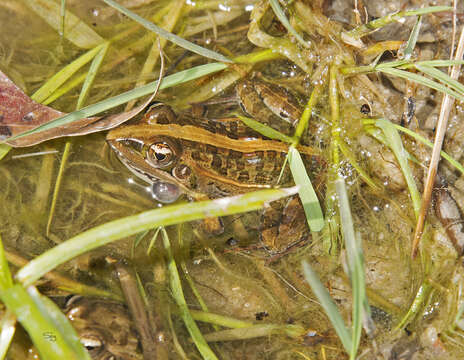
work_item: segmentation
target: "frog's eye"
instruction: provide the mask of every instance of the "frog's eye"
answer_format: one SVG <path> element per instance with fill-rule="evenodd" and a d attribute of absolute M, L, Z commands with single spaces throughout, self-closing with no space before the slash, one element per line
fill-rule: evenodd
<path fill-rule="evenodd" d="M 172 145 L 165 141 L 160 141 L 152 144 L 149 148 L 146 154 L 146 158 L 149 163 L 156 168 L 166 168 L 170 166 L 175 161 L 176 157 L 175 149 Z"/>
<path fill-rule="evenodd" d="M 159 102 L 156 102 L 149 107 L 144 116 L 144 121 L 150 124 L 165 124 L 174 123 L 176 119 L 176 115 L 170 106 L 164 104 Z"/>
<path fill-rule="evenodd" d="M 80 339 L 80 341 L 84 346 L 90 354 L 92 357 L 96 358 L 97 356 L 98 355 L 104 351 L 104 343 L 101 339 L 99 334 L 95 331 L 91 331 L 87 330 L 87 331 L 80 334 L 79 333 Z"/>

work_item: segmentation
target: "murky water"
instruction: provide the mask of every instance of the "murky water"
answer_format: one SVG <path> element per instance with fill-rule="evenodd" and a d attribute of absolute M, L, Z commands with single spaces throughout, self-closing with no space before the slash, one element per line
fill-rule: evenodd
<path fill-rule="evenodd" d="M 400 358 L 393 355 L 409 351 L 421 358 L 458 358 L 463 355 L 453 344 L 463 345 L 451 331 L 463 282 L 461 266 L 456 264 L 456 253 L 436 218 L 430 217 L 431 229 L 424 241 L 429 246 L 424 259 L 413 262 L 409 259 L 410 242 L 415 220 L 408 193 L 393 156 L 367 134 L 361 122 L 360 104 L 369 103 L 373 116 L 386 117 L 399 123 L 404 113 L 404 91 L 417 102 L 417 114 L 410 126 L 430 138 L 431 117 L 441 99 L 434 91 L 419 89 L 389 77 L 379 77 L 339 79 L 342 138 L 361 165 L 384 188 L 375 190 L 367 186 L 345 153 L 341 165 L 349 190 L 354 220 L 363 242 L 369 299 L 376 328 L 377 349 L 366 337 L 361 344 L 368 358 Z M 329 289 L 346 320 L 351 316 L 351 290 L 343 272 L 344 252 L 340 252 L 340 236 L 327 228 L 320 234 L 312 234 L 310 241 L 282 255 L 274 256 L 261 247 L 255 226 L 252 231 L 245 225 L 259 221 L 259 214 L 223 219 L 227 229 L 222 236 L 202 236 L 197 223 L 168 229 L 182 276 L 187 305 L 196 311 L 201 308 L 196 296 L 200 295 L 210 312 L 258 324 L 294 325 L 303 328 L 305 336 L 287 336 L 281 332 L 249 340 L 242 334 L 234 334 L 236 341 L 213 342 L 212 347 L 220 359 L 340 359 L 346 356 L 334 330 L 301 275 L 301 260 L 307 259 Z M 105 141 L 105 133 L 76 138 L 55 140 L 32 147 L 12 150 L 0 163 L 0 230 L 6 250 L 30 259 L 77 234 L 101 224 L 159 206 L 142 181 L 135 178 L 118 160 Z M 177 339 L 190 359 L 200 358 L 176 312 L 170 293 L 164 251 L 159 239 L 150 255 L 145 254 L 154 235 L 151 231 L 135 248 L 136 236 L 111 244 L 67 263 L 59 271 L 76 280 L 120 294 L 119 285 L 112 274 L 114 270 L 104 260 L 108 256 L 129 261 L 140 276 L 168 350 L 175 359 L 182 358 L 173 338 Z M 22 0 L 0 2 L 0 68 L 30 96 L 47 80 L 86 50 L 63 38 Z M 89 104 L 133 88 L 155 39 L 101 3 L 68 0 L 67 7 L 104 39 L 114 39 L 88 98 Z M 166 20 L 165 13 L 172 14 L 176 5 L 182 5 L 186 14 L 175 28 L 200 45 L 209 47 L 233 57 L 256 50 L 247 37 L 252 1 L 222 1 L 209 1 L 148 1 L 145 6 L 134 8 L 139 14 L 158 23 Z M 317 60 L 311 62 L 313 71 L 309 76 L 285 58 L 258 64 L 248 75 L 275 81 L 289 88 L 305 102 L 318 80 L 323 78 L 334 58 L 342 54 L 367 65 L 369 58 L 332 38 L 331 32 L 351 20 L 351 3 L 339 1 L 314 11 L 314 31 L 306 34 L 317 46 Z M 315 110 L 304 143 L 326 150 L 312 179 L 323 206 L 328 209 L 329 203 L 324 197 L 330 189 L 325 161 L 330 161 L 331 112 L 326 86 Z M 219 75 L 162 92 L 158 98 L 173 105 L 177 111 L 210 97 L 212 91 L 223 97 L 233 96 L 232 86 L 220 93 L 222 85 L 235 80 Z M 449 47 L 449 18 L 437 16 L 427 20 L 418 46 L 424 58 L 447 58 L 444 54 Z M 169 74 L 204 63 L 204 59 L 168 44 L 165 48 L 166 69 Z M 426 283 L 433 287 L 417 316 L 405 330 L 393 330 L 406 313 L 420 285 Z M 80 89 L 79 85 L 49 105 L 66 112 L 74 110 Z M 378 33 L 372 39 L 404 40 L 413 24 L 409 18 L 403 27 Z M 50 218 L 54 190 L 66 141 L 70 144 L 70 155 L 65 165 L 53 216 Z M 422 145 L 405 138 L 405 145 L 422 163 L 429 153 Z M 272 17 L 263 20 L 273 35 L 284 37 L 285 29 Z M 238 105 L 211 108 L 210 117 L 239 110 Z M 446 146 L 456 159 L 461 158 L 456 135 Z M 459 107 L 452 117 L 454 135 L 459 133 L 462 117 Z M 326 16 L 339 21 L 330 28 L 315 24 Z M 149 82 L 158 77 L 158 64 L 141 78 Z M 367 4 L 370 16 L 385 16 L 379 7 Z M 424 169 L 417 166 L 413 170 L 420 188 Z M 54 289 L 46 288 L 61 305 L 63 294 Z M 201 331 L 205 334 L 219 330 L 201 322 Z M 15 346 L 15 360 L 21 351 Z"/>

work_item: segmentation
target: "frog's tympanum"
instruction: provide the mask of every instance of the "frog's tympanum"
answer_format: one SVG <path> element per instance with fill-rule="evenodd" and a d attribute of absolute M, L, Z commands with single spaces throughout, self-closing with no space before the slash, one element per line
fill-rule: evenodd
<path fill-rule="evenodd" d="M 65 310 L 66 315 L 70 320 L 79 336 L 82 343 L 87 349 L 92 358 L 96 360 L 142 360 L 138 339 L 129 314 L 122 304 L 103 299 L 87 298 L 76 296 L 69 301 Z"/>
<path fill-rule="evenodd" d="M 211 119 L 194 117 L 186 113 L 176 115 L 168 105 L 156 104 L 150 108 L 139 123 L 120 127 L 109 132 L 107 140 L 122 162 L 135 174 L 152 185 L 153 194 L 159 201 L 167 203 L 175 201 L 182 193 L 193 199 L 211 199 L 275 186 L 285 160 L 288 145 L 282 142 L 265 138 L 252 130 L 236 119 Z M 241 104 L 245 111 L 259 120 L 262 114 L 267 114 L 266 122 L 273 127 L 279 122 L 292 128 L 302 111 L 286 95 L 285 90 L 273 91 L 274 87 L 261 82 L 257 85 L 247 80 L 237 84 L 237 93 L 241 100 Z M 261 234 L 266 246 L 274 252 L 284 251 L 291 244 L 304 238 L 307 229 L 300 201 L 296 198 L 283 205 L 272 205 L 281 209 L 271 209 L 263 221 Z M 279 185 L 289 185 L 292 181 L 287 171 Z M 302 154 L 311 155 L 314 151 L 308 147 L 302 146 L 298 148 Z M 252 102 L 262 101 L 261 107 Z M 277 121 L 269 118 L 279 116 Z M 273 98 L 268 94 L 275 94 Z"/>

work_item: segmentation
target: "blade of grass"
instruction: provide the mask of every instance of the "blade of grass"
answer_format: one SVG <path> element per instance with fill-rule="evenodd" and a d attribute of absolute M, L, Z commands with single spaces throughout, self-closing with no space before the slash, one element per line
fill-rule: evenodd
<path fill-rule="evenodd" d="M 346 142 L 340 141 L 339 143 L 339 147 L 342 153 L 348 160 L 353 167 L 359 174 L 362 179 L 370 186 L 375 190 L 379 191 L 381 189 L 379 185 L 376 184 L 376 183 L 368 174 L 359 164 L 357 161 L 355 156 L 345 143 Z"/>
<path fill-rule="evenodd" d="M 300 154 L 297 149 L 290 145 L 288 156 L 288 161 L 295 184 L 300 187 L 298 193 L 302 203 L 308 224 L 312 232 L 316 232 L 321 231 L 324 226 L 324 219 L 321 207 L 318 199 L 307 173 Z"/>
<path fill-rule="evenodd" d="M 302 38 L 302 36 L 293 28 L 280 5 L 278 0 L 269 0 L 271 6 L 275 14 L 284 27 L 286 28 L 288 32 L 292 34 L 303 47 L 309 48 L 310 44 Z"/>
<path fill-rule="evenodd" d="M 454 90 L 462 94 L 464 94 L 464 85 L 462 84 L 458 81 L 452 78 L 447 74 L 433 67 L 428 66 L 424 65 L 415 65 L 415 68 L 423 73 L 428 75 L 433 78 L 434 78 L 447 85 Z"/>
<path fill-rule="evenodd" d="M 421 142 L 427 146 L 431 148 L 433 148 L 433 143 L 428 140 L 420 135 L 412 131 L 397 124 L 394 124 L 395 128 L 399 129 L 398 130 L 403 132 L 417 140 Z M 464 175 L 464 166 L 460 164 L 460 163 L 445 152 L 442 150 L 440 153 L 442 157 L 446 160 L 459 171 Z"/>
<path fill-rule="evenodd" d="M 393 68 L 384 68 L 379 65 L 375 68 L 380 71 L 388 74 L 406 79 L 420 84 L 439 91 L 450 96 L 455 98 L 461 101 L 464 101 L 464 95 L 460 94 L 453 90 L 439 83 L 429 79 L 425 77 L 411 72 Z"/>
<path fill-rule="evenodd" d="M 418 217 L 419 212 L 421 204 L 421 198 L 419 193 L 410 168 L 408 162 L 408 158 L 407 153 L 404 148 L 400 137 L 396 129 L 391 122 L 385 119 L 378 119 L 376 122 L 376 126 L 378 126 L 383 132 L 388 141 L 388 143 L 396 158 L 399 164 L 405 178 L 411 197 L 416 218 Z"/>
<path fill-rule="evenodd" d="M 66 4 L 66 0 L 61 0 L 61 5 L 60 12 L 61 22 L 59 32 L 60 36 L 64 37 L 65 35 L 65 26 Z"/>
<path fill-rule="evenodd" d="M 131 100 L 153 93 L 157 87 L 158 81 L 154 81 L 144 86 L 134 89 L 128 91 L 116 96 L 88 106 L 41 125 L 34 129 L 30 130 L 9 138 L 8 140 L 12 140 L 67 124 L 86 117 L 90 117 L 94 115 L 125 103 Z M 211 64 L 202 65 L 173 74 L 164 78 L 160 86 L 160 90 L 174 86 L 189 81 L 193 80 L 208 74 L 222 70 L 228 66 L 222 63 L 209 63 Z"/>
<path fill-rule="evenodd" d="M 246 321 L 226 316 L 205 311 L 196 310 L 190 309 L 190 312 L 194 320 L 208 323 L 230 328 L 239 328 L 250 327 L 254 325 L 254 322 Z"/>
<path fill-rule="evenodd" d="M 308 101 L 305 106 L 304 110 L 298 122 L 294 135 L 295 141 L 294 145 L 298 144 L 303 133 L 307 127 L 312 114 L 312 110 L 317 103 L 319 99 L 322 87 L 323 81 L 320 83 L 315 85 L 313 90 Z"/>
<path fill-rule="evenodd" d="M 15 333 L 16 327 L 16 317 L 13 312 L 7 309 L 4 313 L 2 319 L 0 323 L 0 358 L 1 360 L 5 359 L 7 353 L 12 340 Z"/>
<path fill-rule="evenodd" d="M 49 212 L 48 217 L 46 229 L 46 235 L 49 236 L 50 230 L 54 215 L 59 192 L 61 185 L 67 160 L 70 154 L 71 147 L 72 145 L 70 141 L 67 141 L 65 145 L 63 153 L 61 158 L 60 167 L 56 179 Z"/>
<path fill-rule="evenodd" d="M 246 125 L 257 132 L 271 139 L 278 140 L 291 144 L 294 142 L 294 138 L 288 136 L 259 121 L 254 120 L 254 119 L 243 116 L 239 114 L 233 114 L 238 118 Z"/>
<path fill-rule="evenodd" d="M 179 46 L 202 56 L 226 63 L 231 63 L 232 61 L 223 55 L 211 50 L 204 48 L 182 38 L 161 28 L 136 14 L 112 0 L 102 0 L 107 4 L 116 9 L 128 17 L 135 21 L 149 30 L 154 32 L 160 36 L 170 41 Z"/>
<path fill-rule="evenodd" d="M 16 318 L 13 312 L 9 309 L 3 314 L 1 323 L 0 344 L 0 359 L 4 359 L 8 350 L 10 344 L 14 335 L 16 327 Z M 7 291 L 13 286 L 13 282 L 4 249 L 2 239 L 0 234 L 0 293 Z"/>
<path fill-rule="evenodd" d="M 228 215 L 260 209 L 266 203 L 284 197 L 294 195 L 297 191 L 297 187 L 292 188 L 276 189 L 258 191 L 232 197 L 228 197 L 215 200 L 168 206 L 148 211 L 135 215 L 112 221 L 88 230 L 49 250 L 34 259 L 16 273 L 16 279 L 24 284 L 29 285 L 57 266 L 83 253 L 108 243 L 155 227 L 164 226 L 210 217 Z"/>
<path fill-rule="evenodd" d="M 82 67 L 89 62 L 104 48 L 108 46 L 108 42 L 104 42 L 90 50 L 85 53 L 71 63 L 66 66 L 54 75 L 31 96 L 31 99 L 40 103 L 46 99 L 58 88 L 65 82 Z"/>
<path fill-rule="evenodd" d="M 78 99 L 76 109 L 79 110 L 87 97 L 96 75 L 109 46 L 109 42 L 105 42 L 100 50 L 93 59 L 88 72 Z M 67 140 L 63 153 L 58 174 L 56 179 L 47 223 L 46 230 L 47 237 L 50 233 L 50 229 L 54 214 L 64 172 L 68 157 L 69 157 L 70 151 L 72 145 L 70 141 Z"/>
<path fill-rule="evenodd" d="M 11 287 L 13 286 L 13 282 L 9 268 L 8 262 L 5 253 L 1 236 L 0 234 L 0 292 L 5 291 Z"/>
<path fill-rule="evenodd" d="M 109 47 L 110 43 L 108 42 L 104 42 L 96 55 L 93 59 L 83 85 L 77 102 L 76 109 L 81 109 L 89 94 L 91 87 L 98 72 Z"/>
<path fill-rule="evenodd" d="M 29 295 L 36 305 L 39 311 L 46 316 L 63 339 L 66 344 L 66 347 L 70 349 L 76 356 L 80 360 L 91 360 L 91 359 L 75 330 L 69 321 L 69 320 L 58 306 L 51 300 L 47 297 L 42 295 L 35 287 L 32 286 L 27 289 Z M 42 331 L 41 336 L 47 338 Z"/>
<path fill-rule="evenodd" d="M 176 263 L 173 256 L 168 235 L 164 227 L 161 230 L 164 247 L 167 253 L 168 261 L 167 268 L 168 266 L 170 287 L 172 295 L 179 309 L 181 317 L 194 343 L 204 359 L 209 359 L 213 360 L 218 359 L 207 343 L 197 325 L 193 319 L 188 308 L 183 292 L 181 282 Z"/>
<path fill-rule="evenodd" d="M 447 67 L 455 65 L 460 65 L 464 64 L 464 60 L 459 60 L 453 59 L 455 60 L 432 60 L 420 61 L 413 63 L 410 64 L 409 67 L 419 65 L 435 67 Z"/>
<path fill-rule="evenodd" d="M 303 337 L 307 331 L 300 325 L 295 325 L 289 324 L 285 325 L 275 324 L 255 324 L 249 327 L 223 330 L 207 334 L 205 336 L 206 341 L 211 342 L 231 341 L 244 340 L 260 337 L 268 337 L 277 334 L 283 334 L 294 339 Z"/>
<path fill-rule="evenodd" d="M 0 142 L 0 160 L 4 158 L 12 148 L 12 147 L 6 144 L 1 144 Z"/>
<path fill-rule="evenodd" d="M 404 51 L 404 55 L 403 59 L 408 61 L 411 57 L 413 53 L 414 49 L 416 45 L 420 30 L 422 21 L 422 16 L 418 16 L 416 20 L 416 22 L 412 30 Z"/>
<path fill-rule="evenodd" d="M 74 360 L 91 360 L 88 354 L 80 343 L 78 338 L 70 324 L 66 334 L 61 333 L 54 320 L 55 316 L 60 316 L 67 320 L 55 304 L 56 311 L 50 313 L 51 307 L 43 304 L 43 299 L 38 295 L 36 290 L 33 294 L 27 292 L 22 286 L 17 284 L 7 290 L 0 293 L 0 298 L 10 311 L 14 313 L 18 320 L 28 333 L 37 348 L 42 359 L 57 360 L 65 359 Z M 70 338 L 75 338 L 70 342 L 68 342 Z M 29 290 L 32 291 L 30 286 Z"/>
<path fill-rule="evenodd" d="M 87 49 L 92 48 L 102 43 L 105 40 L 99 35 L 89 26 L 68 10 L 67 10 L 64 17 L 65 25 L 64 36 L 70 41 L 78 47 Z M 52 27 L 57 31 L 60 32 L 62 19 L 61 14 L 61 5 L 52 0 L 25 0 L 26 4 L 37 14 L 41 17 Z"/>
<path fill-rule="evenodd" d="M 121 303 L 125 301 L 121 296 L 103 289 L 84 284 L 64 276 L 56 272 L 50 272 L 44 275 L 44 279 L 52 283 L 55 288 L 62 291 L 74 294 L 77 294 L 85 296 L 89 296 L 100 297 L 114 300 Z M 9 263 L 14 264 L 17 268 L 24 266 L 28 263 L 27 259 L 11 251 L 6 251 L 5 254 Z"/>
<path fill-rule="evenodd" d="M 433 143 L 428 140 L 420 135 L 411 130 L 401 126 L 397 124 L 394 124 L 395 128 L 400 131 L 410 136 L 430 148 L 433 148 Z M 442 157 L 450 163 L 454 167 L 460 172 L 464 175 L 464 166 L 462 165 L 456 160 L 442 150 L 440 153 Z M 376 120 L 368 119 L 363 119 L 364 124 L 374 124 Z"/>
<path fill-rule="evenodd" d="M 202 311 L 206 313 L 210 313 L 208 307 L 200 293 L 197 288 L 196 284 L 189 271 L 187 265 L 185 252 L 189 250 L 189 244 L 184 243 L 183 230 L 184 229 L 183 224 L 176 225 L 178 244 L 179 249 L 185 249 L 184 252 L 180 257 L 180 266 L 184 274 L 184 277 L 188 284 L 190 288 Z M 219 329 L 219 327 L 213 323 L 213 327 L 217 332 Z M 190 309 L 191 316 L 196 320 L 193 314 Z"/>
<path fill-rule="evenodd" d="M 399 12 L 387 15 L 383 17 L 373 20 L 366 24 L 363 24 L 350 31 L 342 33 L 342 38 L 347 38 L 358 39 L 371 33 L 391 23 L 399 20 L 404 17 L 413 16 L 419 16 L 436 12 L 440 12 L 453 10 L 453 8 L 448 6 L 432 6 L 419 9 Z"/>
<path fill-rule="evenodd" d="M 347 252 L 347 259 L 352 290 L 352 338 L 350 354 L 350 359 L 354 360 L 358 351 L 361 335 L 364 316 L 365 312 L 369 310 L 366 295 L 364 267 L 364 263 L 361 244 L 355 235 L 353 222 L 347 193 L 345 183 L 343 178 L 339 177 L 336 181 L 336 189 L 338 197 L 342 232 Z"/>
<path fill-rule="evenodd" d="M 431 199 L 432 191 L 434 184 L 440 158 L 440 152 L 442 148 L 444 139 L 446 133 L 449 115 L 454 102 L 455 101 L 446 92 L 442 99 L 442 100 L 432 154 L 428 169 L 426 181 L 424 185 L 424 191 L 422 197 L 422 204 L 417 221 L 412 245 L 411 255 L 413 259 L 416 256 L 419 243 L 423 233 L 427 214 Z M 455 59 L 462 59 L 464 52 L 464 28 L 463 26 L 456 52 Z M 451 80 L 454 81 L 459 78 L 461 66 L 459 65 L 454 65 L 451 70 Z"/>
<path fill-rule="evenodd" d="M 303 271 L 305 279 L 311 287 L 314 294 L 317 298 L 333 326 L 345 349 L 347 353 L 350 353 L 352 346 L 352 336 L 350 332 L 346 327 L 343 319 L 329 293 L 319 279 L 317 275 L 306 261 L 302 261 Z"/>
<path fill-rule="evenodd" d="M 395 328 L 394 330 L 402 329 L 414 319 L 418 314 L 422 306 L 426 301 L 430 294 L 432 290 L 432 286 L 427 283 L 422 283 L 418 290 L 414 299 L 408 311 Z"/>

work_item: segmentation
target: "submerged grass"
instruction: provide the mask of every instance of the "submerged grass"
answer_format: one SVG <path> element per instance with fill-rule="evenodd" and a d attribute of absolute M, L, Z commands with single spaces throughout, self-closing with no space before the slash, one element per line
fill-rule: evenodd
<path fill-rule="evenodd" d="M 102 51 L 106 51 L 108 44 L 107 42 L 103 42 L 103 43 L 90 50 L 82 55 L 77 59 L 72 62 L 59 71 L 54 75 L 31 96 L 31 99 L 40 103 L 44 102 L 50 95 L 76 73 L 80 69 L 95 58 Z"/>
<path fill-rule="evenodd" d="M 0 338 L 0 354 L 4 357 L 15 332 L 15 320 L 16 318 L 27 331 L 42 358 L 54 360 L 63 359 L 90 360 L 89 355 L 81 343 L 75 331 L 57 305 L 47 298 L 39 294 L 35 287 L 30 286 L 26 289 L 21 285 L 13 282 L 5 254 L 3 245 L 0 238 L 0 299 L 6 306 L 7 310 L 3 317 Z"/>
<path fill-rule="evenodd" d="M 37 257 L 17 272 L 16 279 L 26 286 L 30 285 L 52 269 L 81 254 L 116 240 L 139 233 L 145 230 L 161 226 L 166 226 L 209 217 L 222 216 L 260 209 L 267 202 L 295 194 L 298 188 L 293 188 L 266 190 L 252 192 L 242 195 L 215 200 L 168 206 L 159 209 L 151 210 L 135 215 L 109 222 L 86 231 L 68 240 Z"/>
<path fill-rule="evenodd" d="M 149 30 L 154 32 L 160 36 L 187 50 L 191 51 L 205 57 L 213 59 L 217 61 L 228 63 L 233 62 L 230 59 L 216 52 L 200 46 L 195 44 L 167 31 L 148 21 L 112 0 L 103 0 L 104 2 L 113 7 L 128 17 L 135 21 Z"/>
<path fill-rule="evenodd" d="M 158 86 L 158 80 L 138 88 L 133 89 L 116 96 L 88 106 L 70 113 L 39 126 L 34 129 L 27 131 L 9 138 L 9 140 L 17 139 L 29 135 L 39 133 L 46 130 L 71 123 L 75 121 L 86 117 L 90 117 L 102 112 L 143 96 L 153 93 Z M 178 72 L 163 79 L 159 88 L 160 90 L 175 86 L 224 69 L 228 66 L 222 63 L 209 63 L 211 64 L 201 65 L 193 68 Z"/>
<path fill-rule="evenodd" d="M 211 350 L 189 311 L 183 292 L 181 282 L 176 263 L 174 259 L 168 235 L 163 226 L 161 231 L 164 247 L 167 253 L 168 261 L 167 266 L 169 273 L 169 282 L 172 295 L 179 309 L 180 315 L 192 339 L 198 350 L 204 359 L 213 360 L 218 359 L 212 350 Z"/>
<path fill-rule="evenodd" d="M 351 331 L 347 328 L 343 319 L 329 293 L 319 279 L 318 275 L 314 272 L 306 261 L 303 261 L 303 272 L 306 280 L 310 285 L 314 293 L 327 315 L 351 360 L 355 359 L 358 352 L 363 324 L 370 317 L 370 309 L 367 301 L 364 268 L 364 262 L 360 238 L 360 234 L 355 235 L 353 222 L 345 182 L 340 176 L 336 181 L 336 188 L 340 213 L 340 219 L 343 236 L 345 244 L 348 269 L 348 275 L 351 281 L 352 295 L 352 306 Z"/>
<path fill-rule="evenodd" d="M 421 22 L 419 17 L 405 49 L 405 60 L 368 66 L 339 68 L 335 60 L 330 67 L 329 92 L 332 126 L 330 175 L 328 184 L 326 217 L 333 226 L 331 235 L 337 237 L 340 229 L 343 234 L 352 289 L 352 328 L 348 329 L 330 295 L 307 263 L 303 263 L 304 274 L 332 323 L 347 353 L 354 359 L 358 351 L 363 323 L 369 312 L 366 296 L 363 261 L 359 235 L 355 233 L 345 183 L 337 175 L 342 163 L 341 155 L 348 159 L 364 180 L 372 187 L 379 187 L 357 163 L 348 146 L 341 138 L 340 103 L 337 79 L 340 73 L 347 76 L 369 72 L 380 72 L 404 78 L 464 100 L 464 87 L 436 68 L 462 62 L 440 60 L 424 62 L 409 62 L 418 35 Z M 29 293 L 20 286 L 29 286 L 48 271 L 82 253 L 124 237 L 138 233 L 146 235 L 148 229 L 213 216 L 224 215 L 257 209 L 267 202 L 297 192 L 293 190 L 270 190 L 252 193 L 242 196 L 192 204 L 185 204 L 165 207 L 107 223 L 80 234 L 41 255 L 22 268 L 15 277 L 21 284 L 13 283 L 11 279 L 4 286 L 12 289 L 10 296 L 20 296 L 25 305 L 35 306 L 31 311 L 39 310 L 36 320 L 44 326 L 55 326 L 56 330 L 67 329 L 65 324 L 55 322 L 51 324 L 50 319 L 39 312 L 48 307 L 33 290 Z M 166 232 L 162 229 L 163 240 L 169 259 L 170 286 L 184 322 L 202 356 L 207 359 L 217 358 L 205 341 L 234 340 L 285 333 L 296 339 L 304 334 L 301 327 L 272 324 L 258 325 L 248 324 L 189 311 L 184 297 L 179 274 Z M 321 85 L 316 85 L 293 137 L 286 136 L 249 118 L 241 117 L 244 123 L 268 137 L 292 144 L 289 151 L 288 161 L 303 204 L 311 231 L 320 231 L 325 223 L 320 205 L 296 146 L 307 125 L 314 106 L 318 101 L 324 85 L 323 80 Z M 96 69 L 100 66 L 110 43 L 106 40 L 85 54 L 85 58 L 51 79 L 35 95 L 38 100 L 53 99 L 66 86 L 65 82 L 80 68 L 93 59 L 91 67 L 78 102 L 78 108 L 84 103 Z M 420 205 L 420 198 L 408 164 L 410 157 L 406 152 L 397 131 L 403 131 L 430 146 L 431 144 L 417 134 L 381 119 L 369 120 L 383 131 L 383 137 L 390 145 L 406 178 L 416 214 Z M 19 134 L 16 138 L 71 122 L 82 117 L 88 117 L 151 93 L 160 82 L 156 81 L 140 88 L 135 89 L 72 113 L 27 133 Z M 168 33 L 111 0 L 103 0 L 141 24 L 173 42 L 190 50 L 225 62 L 230 60 L 222 55 L 188 42 L 174 34 Z M 408 11 L 390 15 L 359 27 L 341 35 L 349 38 L 358 39 L 370 32 L 402 17 L 449 10 L 449 7 L 431 7 L 414 11 Z M 225 69 L 228 65 L 221 63 L 211 63 L 186 70 L 167 77 L 161 83 L 161 89 L 176 85 Z M 272 48 L 263 52 L 249 54 L 234 58 L 236 62 L 250 63 L 282 57 Z M 309 44 L 294 30 L 277 1 L 271 0 L 272 7 L 284 26 L 305 46 Z M 193 319 L 238 329 L 220 331 L 202 336 Z M 420 290 L 413 311 L 399 325 L 403 326 L 418 314 L 424 299 Z M 81 351 L 72 341 L 62 338 L 63 356 L 72 356 L 71 351 Z M 39 332 L 25 319 L 25 328 L 32 331 L 31 337 L 37 342 Z M 6 341 L 0 341 L 0 349 L 9 343 L 8 326 L 4 327 Z M 451 162 L 463 173 L 464 167 L 448 156 L 447 160 Z M 411 68 L 422 72 L 433 80 L 406 70 Z M 47 355 L 48 346 L 38 343 L 41 353 Z M 4 318 L 4 324 L 11 323 L 12 316 Z M 337 214 L 335 199 L 340 206 Z M 238 331 L 243 327 L 249 328 L 244 332 Z M 184 352 L 178 344 L 179 354 Z M 148 252 L 154 248 L 151 242 Z M 49 308 L 51 314 L 57 309 Z M 71 81 L 79 82 L 82 78 Z"/>
<path fill-rule="evenodd" d="M 399 164 L 406 181 L 411 197 L 413 205 L 414 212 L 417 218 L 420 209 L 421 197 L 416 184 L 410 167 L 408 163 L 409 157 L 405 149 L 404 149 L 402 141 L 396 129 L 390 121 L 383 119 L 377 119 L 376 124 L 383 132 L 387 140 L 387 143 L 393 152 Z"/>
<path fill-rule="evenodd" d="M 403 11 L 391 14 L 385 16 L 371 21 L 365 24 L 363 24 L 350 31 L 342 33 L 342 38 L 350 44 L 350 39 L 357 40 L 393 22 L 398 21 L 405 17 L 414 16 L 419 16 L 439 12 L 448 11 L 452 11 L 454 8 L 447 6 L 432 6 L 419 9 Z"/>

